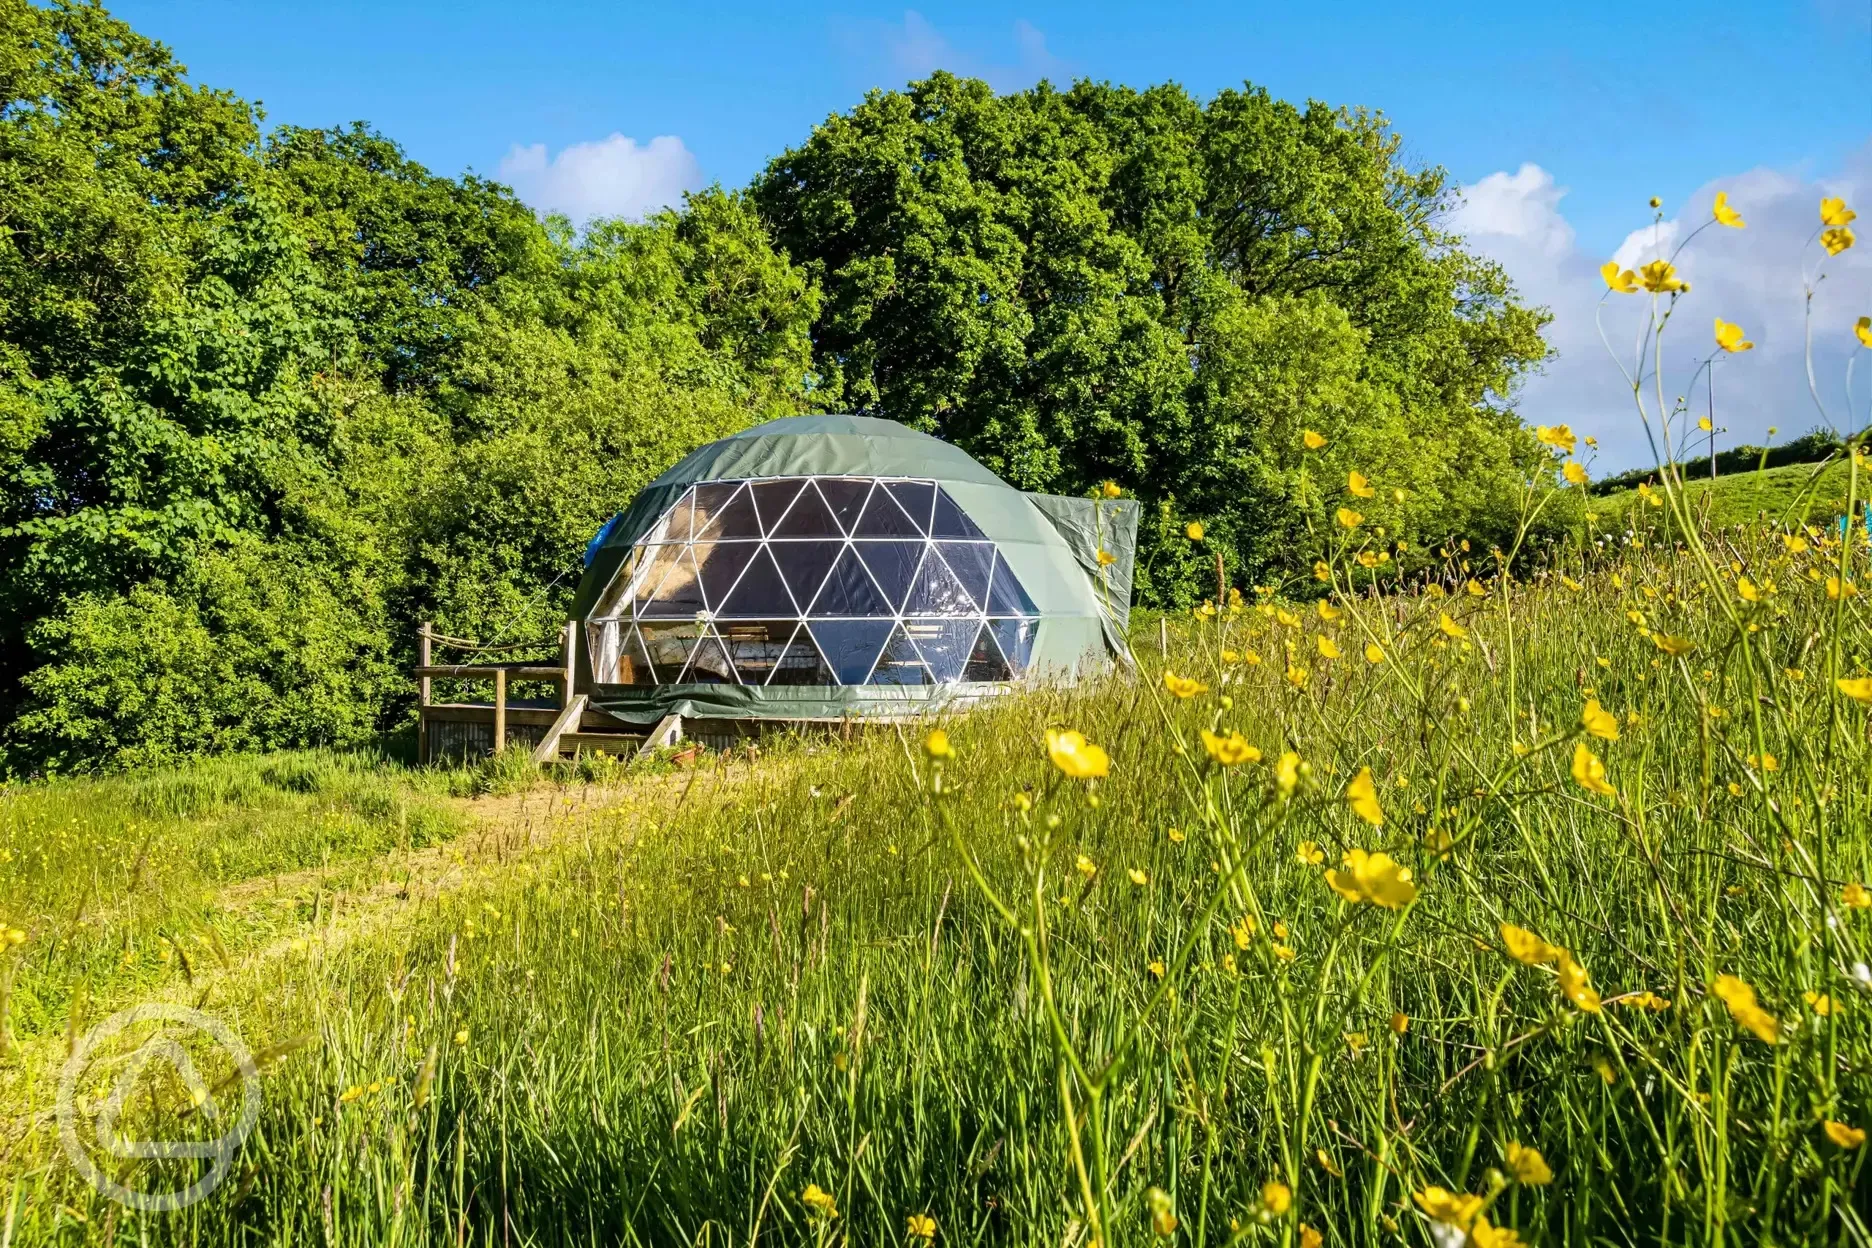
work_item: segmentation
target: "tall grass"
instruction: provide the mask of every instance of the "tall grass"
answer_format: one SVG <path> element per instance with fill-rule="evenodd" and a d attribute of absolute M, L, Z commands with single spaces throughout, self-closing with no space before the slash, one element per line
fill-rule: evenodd
<path fill-rule="evenodd" d="M 1294 603 L 1241 604 L 1176 628 L 1165 666 L 1207 688 L 1180 699 L 1165 689 L 1147 642 L 1145 680 L 1012 699 L 946 726 L 957 755 L 936 769 L 915 733 L 878 733 L 843 751 L 796 745 L 678 779 L 675 805 L 564 812 L 556 849 L 441 894 L 396 928 L 259 962 L 215 1002 L 257 1045 L 308 1032 L 317 1043 L 275 1065 L 238 1185 L 173 1216 L 115 1214 L 63 1165 L 43 1128 L 23 1131 L 10 1159 L 19 1242 L 72 1233 L 175 1243 L 489 1243 L 904 1242 L 910 1215 L 933 1217 L 944 1241 L 969 1242 L 1444 1242 L 1434 1187 L 1488 1202 L 1469 1233 L 1554 1242 L 1856 1242 L 1862 1147 L 1842 1148 L 1824 1128 L 1872 1123 L 1866 910 L 1841 900 L 1869 872 L 1867 712 L 1832 683 L 1867 666 L 1865 617 L 1825 592 L 1845 553 L 1809 535 L 1803 553 L 1764 533 L 1734 560 L 1765 599 L 1746 607 L 1747 655 L 1729 630 L 1737 573 L 1674 548 L 1631 549 L 1622 563 L 1522 582 L 1466 575 L 1453 551 L 1443 592 L 1343 598 L 1338 620 Z M 1386 852 L 1410 872 L 1416 899 L 1398 907 L 1345 900 L 1325 878 L 1351 849 Z M 1110 776 L 1091 785 L 1067 778 L 1040 747 L 1047 726 L 1075 727 L 1110 752 Z M 1553 955 L 1525 966 L 1504 945 L 1503 923 L 1528 930 L 1586 972 L 1568 993 Z M 1722 974 L 1747 982 L 1774 1023 L 1764 1029 L 1711 993 Z M 1222 766 L 1204 748 L 1200 732 L 1241 731 L 1263 759 Z M 1572 777 L 1574 749 L 1589 741 L 1618 796 L 1591 794 Z M 1344 791 L 1369 766 L 1383 824 L 1359 816 Z M 1583 734 L 1588 697 L 1618 719 L 1616 742 Z M 1300 760 L 1283 795 L 1276 763 L 1289 750 Z"/>

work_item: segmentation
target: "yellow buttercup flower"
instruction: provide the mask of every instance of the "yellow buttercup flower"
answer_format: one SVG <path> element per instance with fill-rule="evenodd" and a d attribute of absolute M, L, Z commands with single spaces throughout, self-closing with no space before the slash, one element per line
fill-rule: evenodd
<path fill-rule="evenodd" d="M 1552 426 L 1540 426 L 1535 430 L 1537 441 L 1568 454 L 1572 454 L 1576 444 L 1576 436 L 1567 424 Z"/>
<path fill-rule="evenodd" d="M 1415 900 L 1417 890 L 1409 869 L 1397 864 L 1387 853 L 1369 853 L 1362 849 L 1352 849 L 1344 858 L 1341 870 L 1327 870 L 1326 881 L 1338 895 L 1351 902 L 1366 902 L 1390 909 L 1400 908 Z"/>
<path fill-rule="evenodd" d="M 1364 656 L 1368 663 L 1375 664 L 1382 663 L 1386 656 L 1382 647 L 1375 643 L 1368 643 L 1364 649 Z"/>
<path fill-rule="evenodd" d="M 1760 589 L 1746 576 L 1738 576 L 1736 583 L 1737 593 L 1743 600 L 1752 603 L 1757 603 L 1761 601 L 1762 595 Z"/>
<path fill-rule="evenodd" d="M 1288 683 L 1296 689 L 1303 688 L 1306 684 L 1310 674 L 1307 669 L 1290 663 L 1285 671 L 1284 676 Z"/>
<path fill-rule="evenodd" d="M 1108 480 L 1101 485 L 1101 492 L 1104 498 L 1116 498 L 1121 496 L 1122 492 L 1121 488 L 1113 481 Z"/>
<path fill-rule="evenodd" d="M 1654 294 L 1680 292 L 1688 289 L 1687 285 L 1678 278 L 1673 265 L 1661 258 L 1642 267 L 1638 273 L 1639 280 L 1644 289 Z"/>
<path fill-rule="evenodd" d="M 1302 436 L 1303 443 L 1308 450 L 1317 450 L 1323 448 L 1327 443 L 1327 439 L 1322 435 L 1310 429 L 1305 429 Z"/>
<path fill-rule="evenodd" d="M 1109 756 L 1104 749 L 1087 741 L 1083 734 L 1075 730 L 1060 730 L 1048 729 L 1045 734 L 1046 752 L 1051 762 L 1062 772 L 1071 778 L 1081 780 L 1101 778 L 1108 776 L 1110 764 Z"/>
<path fill-rule="evenodd" d="M 1616 741 L 1620 738 L 1617 717 L 1604 710 L 1597 699 L 1593 698 L 1586 702 L 1582 715 L 1582 725 L 1590 735 L 1608 741 Z"/>
<path fill-rule="evenodd" d="M 1154 959 L 1148 964 L 1147 969 L 1151 975 L 1158 979 L 1162 979 L 1167 972 L 1166 964 L 1160 959 Z"/>
<path fill-rule="evenodd" d="M 1374 827 L 1383 825 L 1384 814 L 1376 795 L 1375 786 L 1370 768 L 1363 766 L 1345 790 L 1345 798 L 1356 816 Z"/>
<path fill-rule="evenodd" d="M 1570 483 L 1577 486 L 1584 486 L 1588 480 L 1588 475 L 1583 467 L 1577 461 L 1569 460 L 1563 465 L 1562 472 L 1565 479 Z"/>
<path fill-rule="evenodd" d="M 1617 789 L 1608 782 L 1606 770 L 1603 763 L 1582 741 L 1576 744 L 1570 769 L 1572 777 L 1580 786 L 1597 795 L 1609 797 L 1617 797 Z"/>
<path fill-rule="evenodd" d="M 1109 551 L 1101 547 L 1097 550 L 1095 555 L 1097 563 L 1102 567 L 1109 567 L 1116 563 L 1117 557 Z"/>
<path fill-rule="evenodd" d="M 1193 542 L 1201 542 L 1204 538 L 1205 531 L 1201 521 L 1192 521 L 1185 527 L 1186 537 Z"/>
<path fill-rule="evenodd" d="M 1831 1119 L 1824 1121 L 1823 1130 L 1827 1137 L 1838 1147 L 1849 1150 L 1858 1148 L 1865 1142 L 1866 1132 L 1861 1129 Z"/>
<path fill-rule="evenodd" d="M 1820 237 L 1821 246 L 1833 257 L 1854 246 L 1855 234 L 1850 228 L 1840 227 L 1823 231 Z"/>
<path fill-rule="evenodd" d="M 1600 272 L 1609 290 L 1615 293 L 1627 294 L 1636 293 L 1639 288 L 1637 274 L 1628 269 L 1621 270 L 1616 261 L 1608 261 L 1601 268 Z"/>
<path fill-rule="evenodd" d="M 1168 1239 L 1174 1235 L 1180 1223 L 1173 1210 L 1171 1196 L 1161 1188 L 1151 1187 L 1147 1193 L 1147 1201 L 1150 1209 L 1152 1230 L 1159 1238 Z"/>
<path fill-rule="evenodd" d="M 1744 228 L 1746 223 L 1737 211 L 1728 204 L 1727 192 L 1717 192 L 1713 203 L 1712 214 L 1715 221 L 1727 227 L 1739 229 Z"/>
<path fill-rule="evenodd" d="M 907 1234 L 912 1238 L 933 1241 L 937 1233 L 937 1224 L 934 1218 L 926 1214 L 912 1214 L 907 1216 L 906 1223 Z"/>
<path fill-rule="evenodd" d="M 1587 970 L 1566 949 L 1560 949 L 1556 960 L 1557 982 L 1562 994 L 1577 1008 L 1587 1013 L 1599 1013 L 1602 1008 L 1599 994 L 1591 987 Z"/>
<path fill-rule="evenodd" d="M 1220 765 L 1229 766 L 1259 762 L 1262 756 L 1261 751 L 1247 740 L 1239 731 L 1230 731 L 1227 736 L 1220 736 L 1207 729 L 1202 729 L 1200 735 L 1209 757 Z"/>
<path fill-rule="evenodd" d="M 1351 471 L 1348 477 L 1348 491 L 1356 497 L 1368 499 L 1374 497 L 1376 492 L 1364 475 L 1356 471 Z"/>
<path fill-rule="evenodd" d="M 1439 1186 L 1431 1185 L 1414 1194 L 1414 1200 L 1427 1216 L 1434 1221 L 1463 1230 L 1469 1229 L 1485 1206 L 1484 1198 L 1478 1195 L 1452 1193 Z"/>
<path fill-rule="evenodd" d="M 1838 678 L 1835 685 L 1841 693 L 1854 700 L 1864 703 L 1872 704 L 1872 677 L 1858 677 L 1854 678 Z"/>
<path fill-rule="evenodd" d="M 945 760 L 954 759 L 957 753 L 944 730 L 939 728 L 931 731 L 924 740 L 924 752 L 933 760 Z"/>
<path fill-rule="evenodd" d="M 1858 590 L 1850 581 L 1842 582 L 1838 576 L 1827 578 L 1825 584 L 1826 594 L 1829 600 L 1838 601 L 1842 599 L 1849 599 L 1857 595 Z"/>
<path fill-rule="evenodd" d="M 1313 574 L 1315 579 L 1321 581 L 1328 581 L 1331 577 L 1330 565 L 1320 559 L 1313 564 Z"/>
<path fill-rule="evenodd" d="M 1330 638 L 1321 633 L 1316 639 L 1316 649 L 1320 659 L 1329 661 L 1339 658 L 1341 653 L 1335 642 Z"/>
<path fill-rule="evenodd" d="M 1687 655 L 1696 649 L 1695 643 L 1681 636 L 1657 634 L 1653 639 L 1657 647 L 1673 657 L 1681 657 Z"/>
<path fill-rule="evenodd" d="M 1527 929 L 1503 922 L 1499 929 L 1504 946 L 1512 957 L 1528 966 L 1537 966 L 1557 960 L 1563 950 L 1546 942 Z"/>
<path fill-rule="evenodd" d="M 1438 626 L 1441 632 L 1453 639 L 1463 639 L 1468 637 L 1468 629 L 1455 622 L 1447 612 L 1440 612 Z"/>
<path fill-rule="evenodd" d="M 834 1197 L 816 1184 L 809 1184 L 801 1194 L 800 1200 L 817 1215 L 830 1219 L 838 1217 Z"/>
<path fill-rule="evenodd" d="M 1282 798 L 1290 798 L 1295 792 L 1300 774 L 1301 760 L 1297 752 L 1289 751 L 1283 753 L 1275 765 L 1274 774 L 1277 791 Z"/>
<path fill-rule="evenodd" d="M 1856 321 L 1853 328 L 1854 335 L 1862 345 L 1868 348 L 1872 348 L 1872 316 L 1861 316 Z"/>
<path fill-rule="evenodd" d="M 1826 226 L 1844 226 L 1856 219 L 1856 213 L 1846 206 L 1844 199 L 1840 197 L 1827 197 L 1820 200 L 1820 215 L 1822 224 Z"/>
<path fill-rule="evenodd" d="M 1872 889 L 1868 889 L 1864 884 L 1857 882 L 1850 882 L 1842 888 L 1841 903 L 1851 909 L 1863 909 L 1872 908 Z"/>
<path fill-rule="evenodd" d="M 1335 513 L 1336 522 L 1341 526 L 1347 529 L 1357 528 L 1364 520 L 1363 514 L 1341 506 Z"/>
<path fill-rule="evenodd" d="M 1487 596 L 1487 590 L 1477 579 L 1469 578 L 1465 585 L 1465 591 L 1470 597 L 1482 598 Z"/>
<path fill-rule="evenodd" d="M 1163 673 L 1163 683 L 1166 689 L 1180 699 L 1188 699 L 1207 691 L 1207 686 L 1192 678 L 1178 676 L 1167 668 Z"/>
<path fill-rule="evenodd" d="M 1138 868 L 1128 868 L 1127 876 L 1135 886 L 1142 887 L 1147 885 L 1149 881 L 1148 873 Z"/>
<path fill-rule="evenodd" d="M 1322 599 L 1317 602 L 1316 606 L 1319 617 L 1324 621 L 1330 623 L 1335 622 L 1342 618 L 1344 614 L 1343 610 Z"/>
<path fill-rule="evenodd" d="M 1299 616 L 1282 608 L 1276 608 L 1275 613 L 1275 620 L 1284 627 L 1293 628 L 1298 628 L 1301 623 Z"/>
<path fill-rule="evenodd" d="M 1714 334 L 1716 343 L 1721 350 L 1728 353 L 1737 353 L 1752 350 L 1755 344 L 1745 339 L 1744 331 L 1740 325 L 1716 318 L 1714 322 Z"/>
<path fill-rule="evenodd" d="M 1829 995 L 1807 991 L 1802 994 L 1804 1002 L 1809 1005 L 1817 1016 L 1827 1017 L 1838 1013 L 1840 1008 L 1839 1003 Z"/>
<path fill-rule="evenodd" d="M 1394 1012 L 1388 1021 L 1388 1026 L 1394 1035 L 1402 1036 L 1408 1031 L 1410 1021 L 1408 1015 L 1401 1012 Z"/>
<path fill-rule="evenodd" d="M 1267 1212 L 1277 1217 L 1284 1215 L 1290 1210 L 1292 1203 L 1292 1194 L 1287 1185 L 1277 1180 L 1270 1180 L 1261 1187 L 1261 1203 Z"/>
<path fill-rule="evenodd" d="M 1553 1174 L 1541 1153 L 1536 1148 L 1511 1141 L 1506 1148 L 1504 1156 L 1509 1171 L 1520 1184 L 1527 1185 L 1545 1185 L 1552 1182 Z"/>
<path fill-rule="evenodd" d="M 1322 864 L 1324 860 L 1324 852 L 1318 844 L 1312 841 L 1308 840 L 1299 843 L 1296 852 L 1298 858 L 1304 865 L 1317 866 Z"/>
<path fill-rule="evenodd" d="M 1778 1043 L 1780 1032 L 1779 1022 L 1774 1015 L 1761 1007 L 1754 989 L 1739 977 L 1723 974 L 1712 981 L 1711 992 L 1723 1002 L 1736 1022 L 1764 1043 L 1772 1045 Z"/>

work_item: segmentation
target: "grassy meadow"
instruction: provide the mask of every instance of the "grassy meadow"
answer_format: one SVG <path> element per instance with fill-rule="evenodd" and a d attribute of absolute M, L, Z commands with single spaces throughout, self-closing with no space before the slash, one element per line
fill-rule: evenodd
<path fill-rule="evenodd" d="M 1688 511 L 1701 526 L 1718 529 L 1745 526 L 1797 527 L 1812 522 L 1829 521 L 1845 512 L 1849 470 L 1842 459 L 1822 464 L 1796 464 L 1720 475 L 1716 478 L 1686 474 L 1683 484 L 1683 498 Z M 1666 527 L 1670 524 L 1661 501 L 1653 506 L 1636 488 L 1591 498 L 1587 510 L 1594 533 L 1621 532 L 1633 524 Z"/>
<path fill-rule="evenodd" d="M 941 724 L 878 729 L 847 745 L 787 737 L 683 771 L 595 763 L 528 786 L 520 769 L 425 773 L 324 755 L 226 761 L 154 776 L 22 786 L 0 794 L 11 1043 L 3 1080 L 0 1242 L 123 1244 L 1123 1244 L 1867 1243 L 1863 1131 L 1872 1125 L 1872 761 L 1867 615 L 1840 579 L 1865 583 L 1867 555 L 1815 530 L 1616 546 L 1615 555 L 1515 578 L 1482 553 L 1451 550 L 1436 579 L 1383 591 L 1346 583 L 1363 530 L 1342 537 L 1327 603 L 1251 595 L 1137 638 L 1140 678 L 1017 696 Z M 131 1213 L 98 1196 L 61 1155 L 51 1099 L 71 1037 L 110 1009 L 152 998 L 197 1005 L 231 1022 L 263 1056 L 263 1110 L 225 1185 L 178 1213 Z M 136 1121 L 176 1134 L 198 1129 L 186 1092 L 156 1080 L 129 1104 Z M 185 1185 L 183 1162 L 109 1161 L 128 1183 Z"/>

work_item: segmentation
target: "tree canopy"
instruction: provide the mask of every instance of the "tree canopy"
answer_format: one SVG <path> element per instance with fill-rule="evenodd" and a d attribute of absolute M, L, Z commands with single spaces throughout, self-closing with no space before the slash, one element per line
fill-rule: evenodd
<path fill-rule="evenodd" d="M 246 101 L 191 82 L 170 53 L 87 0 L 0 1 L 0 775 L 143 763 L 209 750 L 363 741 L 406 718 L 415 622 L 485 639 L 550 636 L 573 590 L 585 541 L 650 478 L 698 444 L 781 413 L 846 409 L 895 418 L 952 439 L 1022 487 L 1079 494 L 1112 479 L 1156 509 L 1139 588 L 1148 602 L 1180 605 L 1213 584 L 1208 548 L 1220 548 L 1237 583 L 1285 569 L 1353 466 L 1385 488 L 1367 510 L 1398 534 L 1491 536 L 1509 523 L 1515 483 L 1542 463 L 1509 405 L 1518 378 L 1542 358 L 1541 317 L 1437 224 L 1451 197 L 1442 173 L 1405 168 L 1397 139 L 1377 115 L 1284 104 L 1251 87 L 1199 103 L 1174 85 L 1142 91 L 1090 83 L 997 96 L 984 84 L 939 74 L 829 118 L 740 192 L 713 188 L 640 222 L 542 220 L 498 183 L 432 174 L 367 125 L 266 128 Z M 1330 439 L 1318 455 L 1302 451 L 1302 427 Z M 1191 518 L 1208 528 L 1202 549 L 1181 537 Z"/>
<path fill-rule="evenodd" d="M 1333 490 L 1310 489 L 1357 468 L 1386 488 L 1367 511 L 1401 535 L 1496 534 L 1511 522 L 1514 484 L 1541 459 L 1507 404 L 1519 378 L 1543 358 L 1542 314 L 1516 303 L 1501 269 L 1469 254 L 1438 223 L 1454 200 L 1443 171 L 1405 168 L 1398 138 L 1377 114 L 1284 103 L 1251 86 L 1199 103 L 1173 84 L 1142 91 L 1088 82 L 997 96 L 984 84 L 939 73 L 903 92 L 876 92 L 770 163 L 752 191 L 779 244 L 824 290 L 813 334 L 817 368 L 855 410 L 897 418 L 956 442 L 1022 487 L 1078 494 L 1110 479 L 1179 518 L 1197 518 L 1242 576 L 1277 570 Z M 1180 524 L 1159 526 L 1141 589 L 1159 601 L 1184 602 L 1195 589 Z M 1303 460 L 1302 427 L 1328 437 L 1326 453 Z"/>

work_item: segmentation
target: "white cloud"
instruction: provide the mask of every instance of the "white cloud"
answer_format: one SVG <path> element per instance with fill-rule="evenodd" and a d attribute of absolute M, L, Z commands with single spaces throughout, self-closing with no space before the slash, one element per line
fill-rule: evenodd
<path fill-rule="evenodd" d="M 515 145 L 499 165 L 499 177 L 513 187 L 521 199 L 542 213 L 561 212 L 580 225 L 596 217 L 640 218 L 663 207 L 681 204 L 683 192 L 697 189 L 702 183 L 700 165 L 678 136 L 661 135 L 640 146 L 634 139 L 616 133 L 602 140 L 573 144 L 549 159 L 545 144 Z"/>
<path fill-rule="evenodd" d="M 1872 146 L 1869 142 L 1829 179 L 1761 168 L 1718 179 L 1696 190 L 1660 224 L 1636 226 L 1610 257 L 1582 251 L 1560 208 L 1565 191 L 1538 165 L 1492 174 L 1465 189 L 1466 202 L 1452 217 L 1451 227 L 1467 236 L 1469 247 L 1502 263 L 1525 300 L 1547 306 L 1555 317 L 1546 336 L 1556 355 L 1520 396 L 1518 410 L 1529 423 L 1567 423 L 1602 443 L 1599 473 L 1652 462 L 1650 445 L 1636 416 L 1631 393 L 1600 337 L 1594 314 L 1602 312 L 1607 337 L 1629 371 L 1647 298 L 1613 295 L 1600 307 L 1605 287 L 1597 269 L 1609 257 L 1630 268 L 1674 250 L 1686 233 L 1708 220 L 1714 193 L 1722 189 L 1748 222 L 1743 231 L 1711 226 L 1689 241 L 1676 264 L 1693 289 L 1679 302 L 1663 341 L 1665 402 L 1684 394 L 1691 401 L 1690 427 L 1707 409 L 1708 389 L 1692 376 L 1713 347 L 1713 318 L 1738 322 L 1757 345 L 1751 352 L 1718 358 L 1715 370 L 1716 423 L 1730 430 L 1717 444 L 1763 443 L 1774 425 L 1782 442 L 1824 422 L 1806 386 L 1803 267 L 1810 276 L 1824 254 L 1813 242 L 1822 195 L 1841 195 L 1864 208 L 1872 207 Z M 1872 237 L 1862 230 L 1860 244 L 1828 262 L 1813 301 L 1814 372 L 1833 423 L 1846 430 L 1845 374 L 1853 318 L 1872 312 Z M 1857 424 L 1865 423 L 1872 369 L 1862 361 L 1857 378 Z"/>
<path fill-rule="evenodd" d="M 900 23 L 872 22 L 855 24 L 845 30 L 843 40 L 847 53 L 869 64 L 872 71 L 886 73 L 896 82 L 925 78 L 937 70 L 947 70 L 958 75 L 984 79 L 999 93 L 1022 90 L 1043 78 L 1068 78 L 1068 67 L 1048 49 L 1044 33 L 1024 19 L 1015 22 L 1012 29 L 1013 53 L 1012 61 L 997 53 L 982 54 L 960 49 L 917 10 L 906 10 Z"/>

